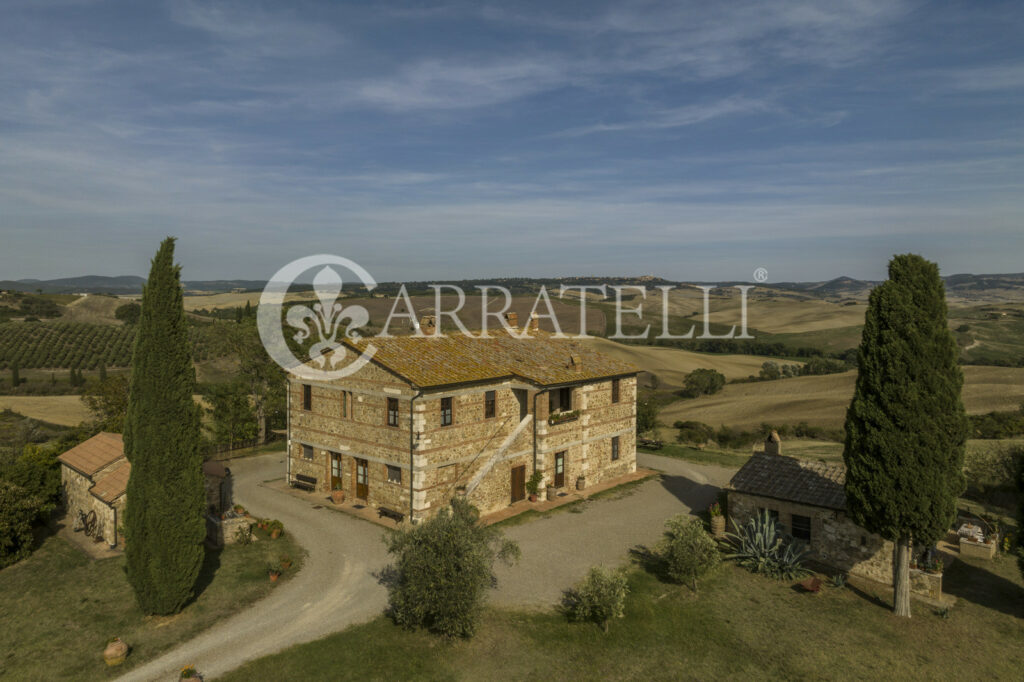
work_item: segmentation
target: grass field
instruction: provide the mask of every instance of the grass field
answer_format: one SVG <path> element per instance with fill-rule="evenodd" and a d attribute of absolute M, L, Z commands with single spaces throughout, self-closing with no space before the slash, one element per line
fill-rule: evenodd
<path fill-rule="evenodd" d="M 82 402 L 80 396 L 76 395 L 42 396 L 14 396 L 0 395 L 0 410 L 9 409 L 27 417 L 63 426 L 75 426 L 89 418 L 90 414 Z"/>
<path fill-rule="evenodd" d="M 767 360 L 779 362 L 779 358 L 772 358 L 750 355 L 735 355 L 692 352 L 673 348 L 622 344 L 602 338 L 595 338 L 586 342 L 596 349 L 618 359 L 631 363 L 650 373 L 657 375 L 660 381 L 660 390 L 676 390 L 680 389 L 687 374 L 700 368 L 714 369 L 722 373 L 728 379 L 745 378 L 751 375 L 757 375 L 763 363 Z M 796 362 L 781 361 L 790 364 L 803 364 Z"/>
<path fill-rule="evenodd" d="M 667 425 L 679 420 L 700 421 L 716 427 L 723 424 L 740 428 L 755 428 L 763 422 L 795 424 L 804 421 L 813 426 L 838 429 L 843 425 L 846 410 L 853 393 L 856 372 L 852 371 L 840 374 L 802 377 L 774 381 L 727 385 L 717 394 L 689 400 L 679 400 L 667 406 L 660 414 L 660 421 Z M 1014 410 L 1024 401 L 1024 368 L 1009 368 L 978 366 L 965 366 L 964 402 L 968 412 L 974 414 L 998 410 Z"/>
<path fill-rule="evenodd" d="M 249 546 L 228 546 L 223 552 L 209 553 L 200 582 L 203 588 L 198 598 L 177 615 L 168 617 L 145 617 L 139 610 L 123 570 L 124 557 L 94 560 L 59 536 L 48 537 L 31 557 L 0 572 L 0 652 L 0 678 L 15 680 L 105 680 L 152 658 L 269 593 L 273 586 L 267 578 L 267 563 L 278 563 L 281 554 L 288 554 L 297 562 L 281 578 L 285 580 L 301 566 L 303 551 L 286 534 L 276 541 L 265 537 Z M 109 670 L 101 658 L 108 639 L 118 635 L 132 648 L 124 667 Z"/>
<path fill-rule="evenodd" d="M 61 320 L 72 322 L 83 322 L 93 324 L 123 324 L 114 316 L 117 308 L 129 302 L 128 300 L 116 297 L 96 295 L 85 295 L 69 303 L 64 306 Z"/>
<path fill-rule="evenodd" d="M 915 601 L 913 619 L 896 619 L 888 608 L 892 591 L 853 587 L 825 589 L 818 595 L 803 594 L 787 582 L 775 582 L 727 564 L 702 584 L 698 595 L 635 569 L 630 575 L 630 592 L 624 619 L 613 621 L 609 635 L 592 624 L 570 624 L 556 612 L 486 611 L 478 634 L 471 641 L 444 641 L 426 633 L 404 631 L 383 617 L 318 641 L 252 662 L 222 678 L 228 681 L 259 679 L 337 680 L 636 679 L 665 680 L 694 679 L 1018 679 L 1024 662 L 1023 647 L 1024 585 L 1013 561 L 1002 558 L 994 562 L 957 563 L 946 572 L 944 589 L 959 599 L 948 620 L 938 617 L 930 607 Z"/>

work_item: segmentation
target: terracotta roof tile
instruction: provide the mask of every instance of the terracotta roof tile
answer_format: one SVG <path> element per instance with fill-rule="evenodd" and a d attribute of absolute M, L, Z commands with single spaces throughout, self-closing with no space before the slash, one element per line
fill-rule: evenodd
<path fill-rule="evenodd" d="M 90 488 L 90 492 L 99 499 L 108 504 L 113 503 L 116 499 L 125 494 L 130 474 L 131 466 L 127 459 L 123 459 L 108 471 L 98 478 L 94 485 Z"/>
<path fill-rule="evenodd" d="M 387 338 L 374 338 L 345 343 L 361 352 L 371 343 L 376 347 L 374 360 L 419 387 L 429 387 L 519 377 L 540 385 L 553 385 L 636 373 L 640 370 L 632 364 L 612 358 L 572 339 L 559 339 L 545 332 L 533 332 L 531 336 L 521 339 L 502 333 L 493 333 L 489 339 L 459 333 L 434 337 L 398 336 Z"/>
<path fill-rule="evenodd" d="M 91 476 L 123 456 L 123 442 L 121 434 L 102 432 L 60 455 L 58 459 L 65 464 L 87 476 Z"/>
<path fill-rule="evenodd" d="M 754 454 L 733 477 L 729 484 L 730 490 L 838 510 L 845 510 L 845 467 L 840 464 L 831 464 L 760 452 Z"/>

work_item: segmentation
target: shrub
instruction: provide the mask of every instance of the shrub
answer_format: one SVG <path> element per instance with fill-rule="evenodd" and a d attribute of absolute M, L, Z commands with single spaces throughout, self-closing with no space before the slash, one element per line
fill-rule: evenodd
<path fill-rule="evenodd" d="M 671 518 L 666 522 L 665 535 L 660 551 L 665 563 L 667 575 L 673 580 L 679 583 L 689 584 L 696 593 L 697 581 L 720 564 L 720 555 L 715 542 L 705 530 L 701 520 L 681 514 Z"/>
<path fill-rule="evenodd" d="M 771 517 L 767 509 L 750 519 L 741 527 L 732 522 L 735 533 L 726 533 L 726 537 L 734 544 L 734 552 L 725 556 L 752 572 L 766 575 L 773 578 L 791 580 L 808 575 L 811 572 L 802 566 L 802 560 L 807 551 L 807 547 L 785 534 L 778 522 Z"/>
<path fill-rule="evenodd" d="M 611 619 L 623 616 L 626 596 L 629 590 L 625 574 L 621 571 L 610 571 L 598 566 L 591 568 L 586 578 L 574 588 L 563 593 L 562 606 L 564 612 L 570 621 L 582 622 L 591 621 L 601 626 L 604 632 L 608 632 Z"/>
<path fill-rule="evenodd" d="M 677 437 L 677 441 L 683 443 L 704 443 L 713 439 L 715 433 L 713 427 L 704 423 L 695 421 L 677 421 L 672 425 L 679 430 Z"/>
<path fill-rule="evenodd" d="M 32 495 L 22 487 L 0 479 L 0 569 L 26 557 L 31 553 L 33 545 L 33 523 L 37 518 L 44 501 Z"/>
<path fill-rule="evenodd" d="M 388 589 L 389 613 L 395 623 L 410 628 L 424 628 L 448 637 L 471 637 L 475 632 L 486 589 L 497 584 L 492 568 L 496 559 L 511 563 L 519 557 L 518 545 L 505 539 L 499 529 L 479 524 L 479 512 L 465 498 L 453 498 L 450 508 L 440 510 L 436 516 L 418 525 L 401 529 L 385 539 L 388 551 L 396 560 L 381 573 L 381 580 Z"/>
<path fill-rule="evenodd" d="M 139 320 L 141 313 L 141 306 L 137 303 L 132 302 L 121 305 L 114 311 L 115 318 L 122 321 L 126 324 L 136 324 Z"/>

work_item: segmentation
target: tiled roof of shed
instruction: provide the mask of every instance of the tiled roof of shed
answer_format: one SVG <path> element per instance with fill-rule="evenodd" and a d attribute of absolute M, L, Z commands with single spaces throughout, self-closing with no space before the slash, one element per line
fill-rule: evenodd
<path fill-rule="evenodd" d="M 107 504 L 113 503 L 116 499 L 125 494 L 130 474 L 131 466 L 127 459 L 123 459 L 107 472 L 100 477 L 89 490 L 93 495 Z"/>
<path fill-rule="evenodd" d="M 386 338 L 372 338 L 346 343 L 361 352 L 371 343 L 376 347 L 374 360 L 420 388 L 499 379 L 517 376 L 540 385 L 553 385 L 636 373 L 640 370 L 633 365 L 610 357 L 572 339 L 559 339 L 545 332 L 532 332 L 530 336 L 522 339 L 500 332 L 494 332 L 489 339 L 457 333 L 437 337 L 397 336 Z M 578 362 L 573 364 L 573 355 Z"/>
<path fill-rule="evenodd" d="M 123 442 L 121 434 L 102 432 L 60 455 L 58 459 L 65 464 L 87 476 L 91 476 L 123 456 Z"/>
<path fill-rule="evenodd" d="M 843 465 L 811 461 L 779 455 L 771 455 L 759 452 L 753 455 L 733 477 L 729 484 L 729 488 L 736 491 L 838 510 L 845 510 L 845 496 L 844 487 L 846 470 Z"/>

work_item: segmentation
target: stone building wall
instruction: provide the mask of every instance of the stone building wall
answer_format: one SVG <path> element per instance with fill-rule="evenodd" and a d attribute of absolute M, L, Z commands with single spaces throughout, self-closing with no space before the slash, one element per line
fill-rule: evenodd
<path fill-rule="evenodd" d="M 77 521 L 79 509 L 87 514 L 91 511 L 95 511 L 97 519 L 97 531 L 104 540 L 111 546 L 116 546 L 118 542 L 117 528 L 124 505 L 124 496 L 116 500 L 113 507 L 109 506 L 94 496 L 89 491 L 93 484 L 92 480 L 66 465 L 61 465 L 62 485 L 62 494 L 68 514 L 68 522 L 74 525 Z"/>
<path fill-rule="evenodd" d="M 734 491 L 728 491 L 727 509 L 730 519 L 741 525 L 764 509 L 776 511 L 780 523 L 787 533 L 791 531 L 793 514 L 811 518 L 811 538 L 808 557 L 816 561 L 853 575 L 892 586 L 893 543 L 867 531 L 855 524 L 841 511 L 806 505 Z M 911 570 L 911 591 L 936 599 L 941 596 L 941 574 L 931 574 L 917 570 Z"/>
<path fill-rule="evenodd" d="M 524 395 L 531 421 L 535 403 L 539 419 L 537 425 L 538 467 L 546 476 L 541 488 L 553 480 L 554 452 L 566 450 L 566 487 L 575 487 L 577 476 L 586 475 L 588 485 L 636 470 L 635 419 L 636 382 L 634 376 L 621 379 L 619 403 L 611 404 L 611 381 L 596 381 L 574 388 L 574 406 L 582 410 L 579 418 L 569 423 L 548 425 L 548 394 L 516 380 L 427 391 L 418 396 L 410 385 L 371 362 L 351 375 L 325 384 L 294 379 L 290 382 L 290 423 L 289 472 L 317 478 L 317 491 L 330 491 L 330 451 L 343 456 L 343 487 L 350 498 L 355 495 L 355 459 L 367 459 L 369 489 L 366 504 L 394 509 L 421 519 L 447 504 L 460 487 L 472 487 L 467 496 L 484 514 L 510 505 L 512 468 L 525 465 L 527 480 L 533 472 L 534 425 L 532 421 L 521 428 L 519 395 Z M 398 398 L 399 420 L 397 428 L 386 425 L 386 405 L 388 397 Z M 452 398 L 453 424 L 441 427 L 441 399 Z M 354 409 L 348 418 L 341 416 L 342 391 L 351 392 Z M 493 390 L 496 395 L 495 417 L 485 417 L 485 392 Z M 302 410 L 303 383 L 311 385 L 312 410 Z M 610 461 L 612 435 L 620 437 L 620 459 Z M 401 468 L 401 484 L 388 482 L 388 465 Z M 410 405 L 413 412 L 412 460 L 410 464 Z M 303 457 L 303 444 L 313 447 L 312 459 Z"/>

